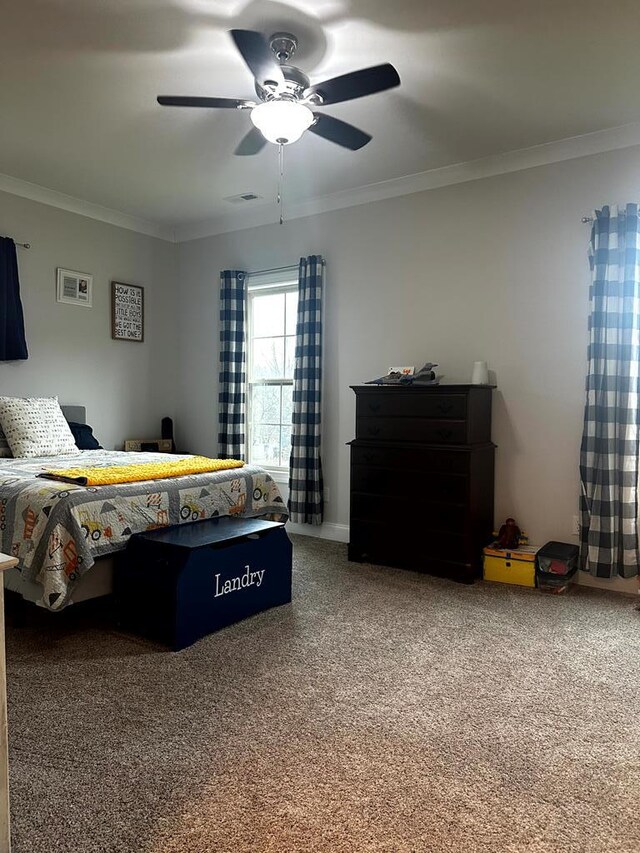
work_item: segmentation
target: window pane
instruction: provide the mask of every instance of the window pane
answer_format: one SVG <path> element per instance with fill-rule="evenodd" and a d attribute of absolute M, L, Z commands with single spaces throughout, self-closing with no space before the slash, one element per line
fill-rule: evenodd
<path fill-rule="evenodd" d="M 291 442 L 291 426 L 283 426 L 281 432 L 280 463 L 281 467 L 288 467 L 290 462 Z"/>
<path fill-rule="evenodd" d="M 279 466 L 280 450 L 279 446 L 280 436 L 280 426 L 256 425 L 251 428 L 251 439 L 250 458 L 252 463 L 274 466 Z"/>
<path fill-rule="evenodd" d="M 251 424 L 280 424 L 280 386 L 253 386 L 251 393 L 250 408 Z"/>
<path fill-rule="evenodd" d="M 294 335 L 286 337 L 285 358 L 285 378 L 293 379 L 294 375 L 295 353 L 295 343 L 296 339 Z"/>
<path fill-rule="evenodd" d="M 286 426 L 290 425 L 292 420 L 292 407 L 293 385 L 286 385 L 282 387 L 282 423 Z"/>
<path fill-rule="evenodd" d="M 260 385 L 261 381 L 293 380 L 298 297 L 297 288 L 287 292 L 275 293 L 255 293 L 250 296 L 251 319 L 250 364 L 248 399 L 250 415 L 248 456 L 251 462 L 269 467 L 278 467 L 288 469 L 290 458 L 292 403 L 293 390 L 291 385 Z"/>
<path fill-rule="evenodd" d="M 298 290 L 286 293 L 286 329 L 285 334 L 290 335 L 295 335 L 296 331 L 298 296 Z"/>
<path fill-rule="evenodd" d="M 252 380 L 265 379 L 282 378 L 284 367 L 284 338 L 265 338 L 253 340 L 252 359 Z"/>
<path fill-rule="evenodd" d="M 285 293 L 257 296 L 252 297 L 252 312 L 253 336 L 260 337 L 275 336 L 284 334 Z"/>

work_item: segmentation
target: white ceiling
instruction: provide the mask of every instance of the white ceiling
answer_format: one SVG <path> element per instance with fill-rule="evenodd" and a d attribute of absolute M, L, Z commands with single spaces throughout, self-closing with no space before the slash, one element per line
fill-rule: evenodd
<path fill-rule="evenodd" d="M 325 110 L 373 134 L 373 141 L 359 152 L 346 151 L 310 134 L 286 149 L 287 199 L 292 204 L 448 165 L 639 121 L 638 47 L 640 35 L 640 4 L 635 0 L 580 0 L 280 0 L 23 0 L 4 4 L 0 24 L 0 173 L 167 226 L 183 226 L 223 215 L 232 207 L 223 198 L 252 190 L 272 204 L 276 183 L 277 149 L 270 145 L 254 158 L 233 157 L 234 147 L 250 126 L 247 112 L 161 108 L 154 99 L 158 93 L 253 97 L 253 81 L 226 32 L 231 27 L 255 28 L 267 35 L 284 28 L 293 31 L 301 42 L 294 61 L 315 81 L 388 60 L 398 68 L 402 87 Z"/>

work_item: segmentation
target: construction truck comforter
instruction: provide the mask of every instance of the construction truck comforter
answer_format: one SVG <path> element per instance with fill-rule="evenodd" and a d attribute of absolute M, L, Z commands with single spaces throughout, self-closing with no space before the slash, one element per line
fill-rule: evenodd
<path fill-rule="evenodd" d="M 42 473 L 54 469 L 89 468 L 157 463 L 190 458 L 184 455 L 96 450 L 79 450 L 77 454 L 53 457 L 0 459 L 0 552 L 15 556 L 25 579 L 41 584 L 43 591 L 42 604 L 50 610 L 59 610 L 68 604 L 75 586 L 82 575 L 90 569 L 97 557 L 124 549 L 131 535 L 158 527 L 195 522 L 217 516 L 237 515 L 251 517 L 267 515 L 280 520 L 286 520 L 287 511 L 277 485 L 266 471 L 254 466 L 137 482 L 94 486 L 83 486 L 40 478 Z"/>

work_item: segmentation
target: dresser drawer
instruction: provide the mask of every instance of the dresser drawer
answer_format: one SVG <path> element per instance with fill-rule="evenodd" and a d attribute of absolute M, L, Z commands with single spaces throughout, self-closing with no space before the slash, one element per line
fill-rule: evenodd
<path fill-rule="evenodd" d="M 441 444 L 466 444 L 467 432 L 467 426 L 466 421 L 426 419 L 428 418 L 356 417 L 356 438 L 374 441 L 402 441 Z"/>
<path fill-rule="evenodd" d="M 387 524 L 353 521 L 350 525 L 350 548 L 362 553 L 363 558 L 389 565 L 403 566 L 420 570 L 426 568 L 431 559 L 440 559 L 463 563 L 472 561 L 472 556 L 467 539 L 463 536 L 450 535 L 440 537 L 398 522 L 398 516 L 394 514 L 388 518 Z"/>
<path fill-rule="evenodd" d="M 426 393 L 419 391 L 407 392 L 395 389 L 384 392 L 363 394 L 357 400 L 356 416 L 394 417 L 409 417 L 445 419 L 465 419 L 467 412 L 467 399 L 465 395 L 459 394 L 448 394 Z"/>
<path fill-rule="evenodd" d="M 467 474 L 470 466 L 470 456 L 469 452 L 446 449 L 430 449 L 403 447 L 388 447 L 377 445 L 361 445 L 351 444 L 351 459 L 353 464 L 369 466 L 386 467 L 394 468 L 398 467 L 413 471 L 436 472 Z"/>
<path fill-rule="evenodd" d="M 390 511 L 389 500 L 385 497 L 373 494 L 367 494 L 353 491 L 351 495 L 351 523 L 360 522 L 377 522 L 387 525 L 391 516 L 396 519 L 398 532 L 411 528 L 435 532 L 465 534 L 468 521 L 468 509 L 461 503 L 438 503 L 435 497 L 430 501 L 420 501 L 420 506 L 395 507 Z"/>
<path fill-rule="evenodd" d="M 361 466 L 353 465 L 351 471 L 351 491 L 376 495 L 402 498 L 406 499 L 407 505 L 419 500 L 437 500 L 449 503 L 462 503 L 468 500 L 468 480 L 465 476 L 439 473 L 420 473 L 409 469 L 378 468 L 371 466 Z M 401 517 L 403 510 L 400 506 L 395 512 Z"/>

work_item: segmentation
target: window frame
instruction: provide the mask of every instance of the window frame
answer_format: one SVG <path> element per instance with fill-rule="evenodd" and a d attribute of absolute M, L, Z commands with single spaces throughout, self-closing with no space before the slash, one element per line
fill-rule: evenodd
<path fill-rule="evenodd" d="M 253 325 L 253 299 L 259 295 L 267 295 L 285 294 L 298 291 L 298 274 L 297 267 L 290 270 L 272 274 L 257 273 L 247 275 L 246 290 L 247 338 L 246 418 L 245 441 L 245 457 L 249 464 L 258 464 L 271 475 L 276 482 L 288 484 L 289 478 L 289 464 L 282 466 L 269 465 L 262 463 L 254 463 L 251 458 L 250 453 L 252 433 L 252 415 L 251 408 L 253 387 L 261 386 L 274 387 L 293 386 L 293 379 L 263 379 L 256 382 L 252 381 Z M 284 337 L 286 340 L 286 312 L 285 315 L 285 333 Z"/>

